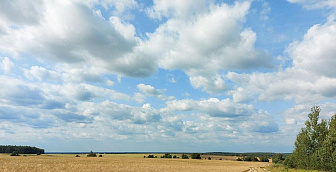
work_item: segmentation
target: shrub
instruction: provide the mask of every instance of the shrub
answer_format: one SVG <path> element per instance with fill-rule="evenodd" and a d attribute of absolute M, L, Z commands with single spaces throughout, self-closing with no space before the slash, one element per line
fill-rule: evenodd
<path fill-rule="evenodd" d="M 96 153 L 93 153 L 91 150 L 90 153 L 86 156 L 89 157 L 97 157 Z"/>
<path fill-rule="evenodd" d="M 174 154 L 173 158 L 177 158 L 176 154 L 175 156 Z"/>
<path fill-rule="evenodd" d="M 208 160 L 211 160 L 211 157 L 208 157 Z"/>
<path fill-rule="evenodd" d="M 102 157 L 102 155 L 99 155 L 99 157 Z"/>
<path fill-rule="evenodd" d="M 237 161 L 243 161 L 243 158 L 242 160 L 239 156 L 237 159 Z"/>
<path fill-rule="evenodd" d="M 160 158 L 172 158 L 172 155 L 168 153 L 166 153 Z"/>
<path fill-rule="evenodd" d="M 274 155 L 272 158 L 272 162 L 277 164 L 278 162 L 279 164 L 283 163 L 284 159 L 285 160 L 282 154 L 281 153 Z"/>
<path fill-rule="evenodd" d="M 147 158 L 155 158 L 154 155 L 148 155 Z"/>
<path fill-rule="evenodd" d="M 81 157 L 78 155 L 74 156 L 77 157 Z"/>
<path fill-rule="evenodd" d="M 285 158 L 284 162 L 283 162 L 285 166 L 291 168 L 295 168 L 295 164 L 294 161 L 293 156 L 289 155 L 291 156 L 289 156 L 286 158 Z"/>
<path fill-rule="evenodd" d="M 222 158 L 219 158 L 219 160 L 222 160 Z"/>
<path fill-rule="evenodd" d="M 189 158 L 186 154 L 182 154 L 182 159 L 189 159 Z"/>
<path fill-rule="evenodd" d="M 192 153 L 191 155 L 191 159 L 201 159 L 200 153 Z"/>

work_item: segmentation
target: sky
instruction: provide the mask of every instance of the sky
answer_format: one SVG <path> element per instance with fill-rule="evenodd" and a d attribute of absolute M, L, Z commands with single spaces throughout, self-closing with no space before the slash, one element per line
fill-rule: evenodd
<path fill-rule="evenodd" d="M 65 151 L 97 151 L 120 152 L 128 151 L 145 152 L 208 152 L 212 151 L 235 152 L 291 152 L 297 135 L 304 123 L 311 108 L 316 105 L 321 107 L 321 119 L 329 119 L 336 111 L 336 0 L 330 0 L 156 0 L 60 0 L 56 1 L 40 0 L 2 0 L 0 4 L 0 145 L 28 145 L 43 148 L 48 152 Z"/>

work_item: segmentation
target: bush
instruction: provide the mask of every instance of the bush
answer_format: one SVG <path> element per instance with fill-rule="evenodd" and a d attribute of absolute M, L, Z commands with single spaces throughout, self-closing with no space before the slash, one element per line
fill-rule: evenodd
<path fill-rule="evenodd" d="M 285 159 L 283 163 L 286 167 L 291 168 L 295 168 L 295 165 L 293 157 L 291 155 L 286 158 Z"/>
<path fill-rule="evenodd" d="M 86 156 L 89 157 L 97 157 L 96 153 L 93 153 L 91 150 L 90 153 Z"/>
<path fill-rule="evenodd" d="M 219 160 L 222 160 L 222 158 L 219 158 Z"/>
<path fill-rule="evenodd" d="M 99 155 L 99 157 L 102 157 L 102 155 Z"/>
<path fill-rule="evenodd" d="M 208 160 L 211 160 L 211 157 L 208 157 Z"/>
<path fill-rule="evenodd" d="M 172 155 L 168 153 L 166 153 L 162 156 L 160 157 L 162 158 L 172 158 Z"/>
<path fill-rule="evenodd" d="M 191 155 L 191 159 L 201 159 L 200 153 L 192 153 Z"/>
<path fill-rule="evenodd" d="M 285 159 L 284 158 L 282 154 L 281 153 L 274 155 L 272 158 L 272 162 L 278 164 L 282 164 Z"/>
<path fill-rule="evenodd" d="M 155 158 L 155 156 L 153 155 L 148 155 L 147 158 Z"/>
<path fill-rule="evenodd" d="M 177 158 L 176 154 L 175 156 L 174 154 L 173 158 Z"/>
<path fill-rule="evenodd" d="M 20 156 L 18 151 L 14 151 L 9 155 L 12 156 Z"/>
<path fill-rule="evenodd" d="M 77 157 L 81 157 L 78 155 L 74 156 Z"/>
<path fill-rule="evenodd" d="M 239 156 L 237 159 L 237 161 L 243 161 L 243 158 L 242 160 Z"/>
<path fill-rule="evenodd" d="M 186 154 L 182 154 L 182 159 L 189 159 L 189 158 Z"/>

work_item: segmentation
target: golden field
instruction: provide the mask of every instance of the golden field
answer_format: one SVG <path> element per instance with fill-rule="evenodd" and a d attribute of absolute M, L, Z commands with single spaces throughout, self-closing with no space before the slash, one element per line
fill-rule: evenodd
<path fill-rule="evenodd" d="M 213 160 L 204 160 L 205 156 L 202 160 L 184 159 L 167 159 L 155 158 L 153 159 L 143 158 L 144 154 L 104 154 L 103 157 L 86 157 L 86 155 L 80 155 L 80 157 L 75 157 L 75 155 L 57 155 L 23 156 L 13 157 L 6 154 L 0 154 L 0 171 L 7 172 L 17 171 L 18 172 L 39 172 L 76 171 L 105 171 L 125 171 L 129 172 L 136 171 L 181 171 L 185 172 L 206 171 L 236 172 L 249 171 L 266 171 L 264 167 L 269 166 L 271 163 L 259 162 L 250 162 L 234 161 L 237 157 L 223 156 L 211 156 Z M 160 153 L 155 156 L 161 157 Z M 220 158 L 224 160 L 215 160 Z"/>

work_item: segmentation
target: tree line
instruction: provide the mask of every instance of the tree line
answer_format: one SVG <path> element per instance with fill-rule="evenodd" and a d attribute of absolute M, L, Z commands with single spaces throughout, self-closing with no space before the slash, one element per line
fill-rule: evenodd
<path fill-rule="evenodd" d="M 178 155 L 173 155 L 169 153 L 166 153 L 159 158 L 172 158 L 176 159 L 175 158 L 179 159 L 180 157 L 176 156 Z M 191 159 L 201 159 L 201 154 L 199 153 L 192 153 L 190 156 Z M 189 156 L 188 155 L 183 153 L 182 156 L 181 154 L 181 159 L 189 159 Z M 156 158 L 158 157 L 152 154 L 151 154 L 147 156 L 144 156 L 144 158 Z"/>
<path fill-rule="evenodd" d="M 297 137 L 294 145 L 294 149 L 291 155 L 287 157 L 284 161 L 285 165 L 291 168 L 295 168 L 313 170 L 336 171 L 336 114 L 332 116 L 330 120 L 319 119 L 321 109 L 317 106 L 313 106 L 308 116 L 308 119 L 305 123 L 305 127 L 303 127 Z"/>
<path fill-rule="evenodd" d="M 36 148 L 37 147 L 25 146 L 8 145 L 0 145 L 0 153 L 11 153 L 16 152 L 18 154 L 44 154 L 44 149 Z"/>

